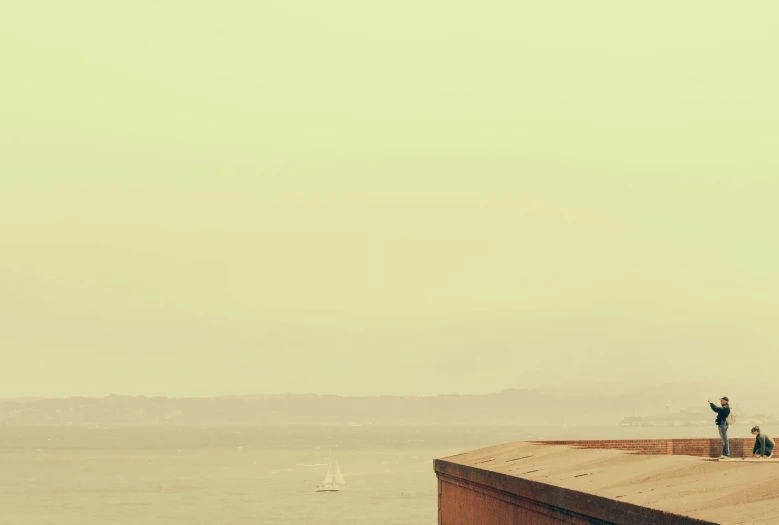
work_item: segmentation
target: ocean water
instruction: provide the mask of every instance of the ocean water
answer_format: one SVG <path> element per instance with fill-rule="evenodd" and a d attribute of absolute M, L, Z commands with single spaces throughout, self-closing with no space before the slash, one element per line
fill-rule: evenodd
<path fill-rule="evenodd" d="M 647 438 L 658 437 L 715 437 L 716 431 L 712 428 L 665 429 L 637 428 L 579 429 L 456 428 L 292 427 L 281 428 L 59 427 L 0 427 L 0 524 L 27 525 L 141 525 L 216 525 L 221 524 L 338 525 L 431 525 L 437 523 L 437 494 L 432 459 L 502 442 L 526 439 Z M 347 482 L 347 490 L 337 493 L 314 493 L 314 488 L 326 475 L 329 448 L 339 462 Z"/>

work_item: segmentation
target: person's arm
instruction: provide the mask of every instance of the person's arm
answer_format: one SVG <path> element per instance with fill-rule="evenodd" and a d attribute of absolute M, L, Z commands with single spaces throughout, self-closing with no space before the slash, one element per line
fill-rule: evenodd
<path fill-rule="evenodd" d="M 753 455 L 757 455 L 758 450 L 759 446 L 759 437 L 756 437 L 755 442 L 753 449 Z"/>
<path fill-rule="evenodd" d="M 757 439 L 759 440 L 760 444 L 760 456 L 763 457 L 765 453 L 765 436 L 761 435 L 763 433 L 759 434 Z"/>
<path fill-rule="evenodd" d="M 725 409 L 722 407 L 717 407 L 714 403 L 710 402 L 710 406 L 714 412 L 719 413 L 720 413 Z"/>

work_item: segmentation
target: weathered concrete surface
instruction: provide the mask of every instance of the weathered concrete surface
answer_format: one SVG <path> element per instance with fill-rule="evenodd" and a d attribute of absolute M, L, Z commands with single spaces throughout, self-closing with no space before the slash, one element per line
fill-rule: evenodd
<path fill-rule="evenodd" d="M 444 525 L 468 525 L 588 523 L 641 525 L 714 523 L 723 524 L 779 524 L 779 462 L 768 460 L 732 460 L 720 462 L 685 456 L 639 455 L 604 449 L 577 449 L 566 446 L 511 443 L 466 453 L 436 461 L 435 468 L 439 478 L 439 524 Z"/>

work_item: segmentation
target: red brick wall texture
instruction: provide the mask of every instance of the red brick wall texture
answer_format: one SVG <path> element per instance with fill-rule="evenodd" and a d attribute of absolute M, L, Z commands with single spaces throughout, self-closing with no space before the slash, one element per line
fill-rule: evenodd
<path fill-rule="evenodd" d="M 437 459 L 435 468 L 438 478 L 438 525 L 487 525 L 516 524 L 549 525 L 567 524 L 578 525 L 596 524 L 605 525 L 698 525 L 710 523 L 696 519 L 655 510 L 500 473 L 465 466 Z M 662 455 L 684 455 L 704 457 L 718 457 L 721 453 L 721 440 L 711 439 L 604 440 L 578 441 L 545 441 L 533 442 L 542 445 L 560 445 L 589 449 L 614 449 L 637 454 Z M 746 457 L 751 455 L 754 439 L 730 438 L 731 457 Z"/>
<path fill-rule="evenodd" d="M 709 522 L 564 488 L 518 477 L 438 460 L 436 466 L 438 481 L 438 525 L 591 525 L 715 525 Z"/>
<path fill-rule="evenodd" d="M 533 443 L 548 445 L 562 445 L 586 449 L 608 449 L 621 450 L 637 454 L 654 455 L 684 455 L 702 457 L 719 457 L 722 453 L 722 444 L 720 438 L 710 439 L 665 439 L 643 440 L 600 440 L 578 441 L 538 441 Z M 729 438 L 730 458 L 751 457 L 755 438 Z"/>

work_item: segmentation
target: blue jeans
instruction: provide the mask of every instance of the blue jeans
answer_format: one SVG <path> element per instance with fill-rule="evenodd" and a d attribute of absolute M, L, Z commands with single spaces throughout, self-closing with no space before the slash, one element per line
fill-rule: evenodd
<path fill-rule="evenodd" d="M 723 422 L 718 425 L 719 434 L 722 440 L 723 444 L 723 450 L 722 455 L 729 458 L 729 444 L 727 436 L 727 431 L 729 426 L 727 422 Z"/>

